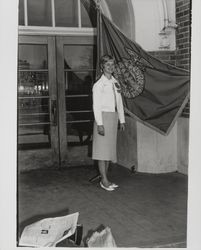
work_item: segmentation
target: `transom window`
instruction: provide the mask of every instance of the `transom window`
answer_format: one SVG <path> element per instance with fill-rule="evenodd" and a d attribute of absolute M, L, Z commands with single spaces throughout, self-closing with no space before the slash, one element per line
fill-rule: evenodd
<path fill-rule="evenodd" d="M 93 1 L 87 0 L 19 0 L 19 26 L 33 26 L 56 27 L 65 27 L 92 28 L 96 27 L 96 10 Z"/>

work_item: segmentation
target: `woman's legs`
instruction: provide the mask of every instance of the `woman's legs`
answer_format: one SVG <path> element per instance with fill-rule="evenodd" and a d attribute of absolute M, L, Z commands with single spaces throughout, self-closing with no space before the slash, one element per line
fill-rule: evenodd
<path fill-rule="evenodd" d="M 107 161 L 106 164 L 106 175 L 108 175 L 109 163 L 109 161 Z M 110 185 L 112 184 L 113 183 L 108 180 L 109 185 Z"/>
<path fill-rule="evenodd" d="M 109 164 L 109 161 L 99 160 L 98 163 L 99 171 L 101 176 L 101 180 L 102 184 L 106 187 L 109 187 L 110 183 L 107 178 L 107 172 Z"/>
<path fill-rule="evenodd" d="M 110 161 L 106 161 L 106 176 L 108 174 L 109 162 Z"/>

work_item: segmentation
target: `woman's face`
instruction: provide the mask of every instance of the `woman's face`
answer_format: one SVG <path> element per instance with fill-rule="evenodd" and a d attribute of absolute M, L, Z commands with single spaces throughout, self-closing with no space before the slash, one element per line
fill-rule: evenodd
<path fill-rule="evenodd" d="M 112 60 L 110 60 L 106 62 L 103 66 L 103 72 L 107 74 L 112 74 L 114 71 L 114 61 Z"/>

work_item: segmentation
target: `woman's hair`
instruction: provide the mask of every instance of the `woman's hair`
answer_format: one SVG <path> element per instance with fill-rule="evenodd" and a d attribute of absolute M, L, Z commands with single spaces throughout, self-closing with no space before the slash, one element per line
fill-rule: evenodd
<path fill-rule="evenodd" d="M 115 61 L 114 57 L 110 55 L 103 55 L 100 59 L 100 67 L 102 71 L 103 69 L 103 67 L 105 63 L 111 60 Z"/>

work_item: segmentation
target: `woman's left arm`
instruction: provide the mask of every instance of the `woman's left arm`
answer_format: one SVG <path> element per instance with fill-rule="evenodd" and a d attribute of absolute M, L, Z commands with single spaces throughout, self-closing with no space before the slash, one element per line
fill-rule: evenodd
<path fill-rule="evenodd" d="M 124 131 L 125 129 L 125 123 L 120 123 L 120 129 L 119 127 L 120 131 Z"/>

